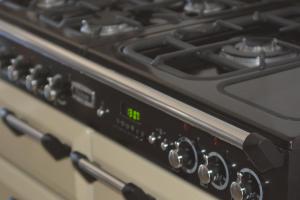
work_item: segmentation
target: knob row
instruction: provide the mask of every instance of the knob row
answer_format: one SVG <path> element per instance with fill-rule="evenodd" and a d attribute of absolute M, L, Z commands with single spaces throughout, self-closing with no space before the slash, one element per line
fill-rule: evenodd
<path fill-rule="evenodd" d="M 27 90 L 35 94 L 41 93 L 45 98 L 48 102 L 54 102 L 58 101 L 64 97 L 68 93 L 70 86 L 67 81 L 63 79 L 62 75 L 57 74 L 52 77 L 47 67 L 37 64 L 36 65 L 31 63 L 22 55 L 16 55 L 7 50 L 0 46 L 0 67 L 1 71 L 5 73 L 9 81 L 16 82 L 21 82 L 26 86 Z"/>
<path fill-rule="evenodd" d="M 184 137 L 175 142 L 174 143 L 173 147 L 169 152 L 168 156 L 169 162 L 173 169 L 180 169 L 184 172 L 191 174 L 197 172 L 199 180 L 201 185 L 210 185 L 218 191 L 222 191 L 228 188 L 230 180 L 230 175 L 228 166 L 225 160 L 219 153 L 215 152 L 207 153 L 204 151 L 198 152 L 192 141 Z M 231 194 L 233 200 L 246 200 L 250 199 L 257 200 L 262 200 L 263 195 L 263 191 L 262 186 L 260 180 L 254 171 L 245 168 L 237 173 L 236 181 L 232 182 L 230 186 L 230 190 Z M 202 164 L 198 166 L 199 160 Z M 198 158 L 200 153 L 202 155 Z"/>

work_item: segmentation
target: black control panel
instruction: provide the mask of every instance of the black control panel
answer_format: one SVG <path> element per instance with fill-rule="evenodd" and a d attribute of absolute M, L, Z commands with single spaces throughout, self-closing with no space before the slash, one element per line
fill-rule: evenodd
<path fill-rule="evenodd" d="M 243 151 L 213 136 L 161 111 L 134 98 L 121 91 L 103 83 L 87 73 L 73 69 L 72 66 L 67 66 L 52 59 L 45 54 L 42 54 L 2 37 L 0 41 L 0 58 L 1 78 L 45 102 L 64 113 L 84 123 L 143 157 L 157 164 L 171 173 L 175 174 L 195 186 L 205 190 L 219 198 L 228 200 L 233 199 L 261 200 L 266 199 L 285 199 L 288 190 L 283 186 L 286 181 L 287 173 L 282 167 L 265 171 L 261 171 L 257 169 Z"/>

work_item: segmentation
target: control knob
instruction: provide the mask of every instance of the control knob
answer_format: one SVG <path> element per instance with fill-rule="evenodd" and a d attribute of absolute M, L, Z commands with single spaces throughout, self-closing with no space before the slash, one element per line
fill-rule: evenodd
<path fill-rule="evenodd" d="M 45 99 L 51 102 L 54 102 L 58 100 L 63 98 L 69 90 L 69 84 L 63 79 L 62 75 L 58 74 L 52 77 L 48 77 L 47 80 L 48 83 L 45 85 L 43 93 L 44 93 L 44 97 L 47 98 Z"/>
<path fill-rule="evenodd" d="M 198 171 L 198 176 L 201 184 L 205 185 L 209 184 L 213 184 L 211 185 L 218 190 L 225 190 L 229 182 L 229 171 L 227 165 L 225 161 L 221 155 L 215 152 L 212 152 L 208 155 L 203 155 L 203 157 L 204 163 L 199 166 Z"/>
<path fill-rule="evenodd" d="M 238 172 L 236 181 L 231 184 L 230 189 L 231 196 L 233 200 L 262 200 L 263 198 L 263 192 L 261 183 L 258 177 L 252 170 L 248 169 L 244 169 L 240 171 L 242 172 Z"/>
<path fill-rule="evenodd" d="M 0 46 L 0 69 L 4 69 L 4 68 L 9 66 L 12 63 L 10 62 L 11 60 L 14 56 L 6 47 L 2 46 Z"/>
<path fill-rule="evenodd" d="M 25 59 L 24 56 L 20 55 L 15 58 L 11 59 L 11 64 L 7 69 L 7 73 L 8 79 L 12 81 L 16 81 L 23 77 L 27 72 L 28 70 L 28 64 Z"/>
<path fill-rule="evenodd" d="M 173 144 L 176 147 L 169 151 L 169 155 L 168 157 L 170 165 L 175 169 L 181 169 L 185 172 L 191 174 L 195 172 L 197 168 L 198 162 L 198 157 L 196 149 L 192 141 L 187 138 L 183 137 L 185 138 L 181 138 Z"/>
<path fill-rule="evenodd" d="M 33 68 L 29 69 L 30 74 L 26 76 L 26 80 L 25 85 L 26 83 L 26 88 L 30 91 L 31 91 L 35 93 L 44 85 L 47 83 L 47 78 L 48 74 L 49 74 L 47 69 L 41 65 L 37 65 Z"/>

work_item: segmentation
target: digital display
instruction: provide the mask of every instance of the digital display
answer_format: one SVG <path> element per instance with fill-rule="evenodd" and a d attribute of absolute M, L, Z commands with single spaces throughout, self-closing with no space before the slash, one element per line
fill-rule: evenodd
<path fill-rule="evenodd" d="M 142 116 L 141 117 L 141 112 L 133 106 L 128 104 L 122 103 L 121 107 L 121 111 L 122 115 L 135 122 L 141 122 Z"/>

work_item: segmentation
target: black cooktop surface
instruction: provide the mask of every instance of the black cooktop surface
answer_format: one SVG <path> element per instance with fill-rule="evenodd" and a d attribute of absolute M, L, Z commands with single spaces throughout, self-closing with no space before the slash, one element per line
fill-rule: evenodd
<path fill-rule="evenodd" d="M 250 128 L 255 127 L 268 137 L 277 138 L 279 142 L 286 144 L 300 136 L 300 109 L 298 105 L 300 96 L 297 90 L 300 80 L 300 38 L 300 5 L 292 1 L 266 0 L 216 0 L 212 1 L 198 0 L 141 0 L 90 1 L 58 0 L 47 1 L 37 0 L 24 1 L 16 0 L 0 0 L 1 16 L 45 38 L 56 42 L 69 44 L 68 48 L 98 62 L 152 86 L 201 109 L 208 110 L 225 119 L 240 124 L 246 124 Z"/>

